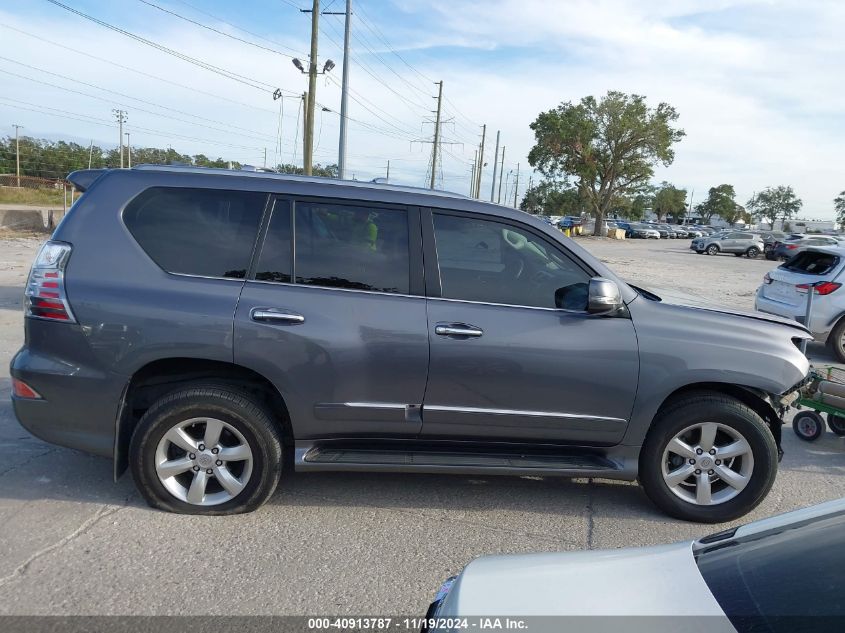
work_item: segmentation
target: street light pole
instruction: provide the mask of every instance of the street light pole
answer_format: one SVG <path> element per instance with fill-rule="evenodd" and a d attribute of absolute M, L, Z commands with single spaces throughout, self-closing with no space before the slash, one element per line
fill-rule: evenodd
<path fill-rule="evenodd" d="M 495 153 L 493 163 L 493 171 L 491 189 L 491 194 L 490 201 L 493 202 L 495 197 L 496 189 L 496 182 L 498 167 L 499 144 L 500 140 L 500 131 L 497 131 Z"/>
<path fill-rule="evenodd" d="M 130 168 L 131 170 L 132 164 L 131 154 L 130 133 L 128 132 L 125 133 L 126 138 L 126 142 L 128 162 L 128 168 Z"/>

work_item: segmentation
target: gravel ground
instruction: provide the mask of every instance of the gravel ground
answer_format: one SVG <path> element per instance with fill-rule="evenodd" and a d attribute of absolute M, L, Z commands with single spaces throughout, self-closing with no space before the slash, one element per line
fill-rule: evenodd
<path fill-rule="evenodd" d="M 355 474 L 294 474 L 283 481 L 269 505 L 247 516 L 208 518 L 171 515 L 148 509 L 139 499 L 128 476 L 113 484 L 110 461 L 46 444 L 31 437 L 15 422 L 9 401 L 8 360 L 23 341 L 21 298 L 25 278 L 39 239 L 0 239 L 0 444 L 0 614 L 423 614 L 439 582 L 481 554 L 607 548 L 661 543 L 699 536 L 720 528 L 670 520 L 655 509 L 636 485 L 615 482 L 538 478 Z M 624 242 L 586 239 L 580 241 L 629 280 L 651 287 L 672 287 L 714 302 L 751 310 L 754 290 L 772 263 L 724 256 L 706 257 L 689 253 L 686 241 Z M 845 496 L 844 441 L 828 433 L 815 444 L 802 444 L 791 431 L 784 433 L 785 456 L 775 488 L 746 521 Z M 813 348 L 813 354 L 823 359 L 825 350 Z"/>

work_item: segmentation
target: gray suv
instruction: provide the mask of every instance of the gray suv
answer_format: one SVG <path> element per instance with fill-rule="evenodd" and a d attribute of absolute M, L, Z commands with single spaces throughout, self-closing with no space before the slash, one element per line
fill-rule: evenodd
<path fill-rule="evenodd" d="M 717 255 L 721 253 L 730 253 L 738 257 L 745 255 L 749 258 L 755 258 L 764 252 L 764 242 L 761 236 L 749 232 L 727 231 L 708 236 L 696 238 L 691 243 L 690 248 L 700 254 Z"/>
<path fill-rule="evenodd" d="M 721 523 L 755 508 L 771 488 L 777 471 L 782 416 L 809 367 L 797 344 L 810 337 L 802 325 L 777 317 L 672 305 L 623 282 L 594 257 L 546 223 L 522 212 L 451 194 L 405 187 L 263 173 L 144 165 L 129 170 L 82 170 L 68 177 L 83 194 L 36 257 L 25 291 L 25 344 L 11 362 L 14 410 L 22 425 L 44 440 L 111 458 L 116 478 L 128 467 L 145 499 L 155 508 L 193 514 L 229 514 L 253 510 L 271 498 L 285 463 L 300 471 L 375 471 L 592 477 L 640 481 L 649 497 L 668 514 L 690 520 Z"/>

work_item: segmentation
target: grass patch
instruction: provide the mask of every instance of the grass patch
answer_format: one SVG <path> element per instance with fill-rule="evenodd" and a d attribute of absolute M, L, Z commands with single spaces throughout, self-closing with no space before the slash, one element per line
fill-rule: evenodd
<path fill-rule="evenodd" d="M 39 189 L 23 188 L 0 186 L 0 204 L 16 204 L 40 206 L 51 206 L 61 208 L 63 205 L 64 195 L 61 189 L 43 188 Z M 70 197 L 68 194 L 68 204 L 70 204 Z"/>

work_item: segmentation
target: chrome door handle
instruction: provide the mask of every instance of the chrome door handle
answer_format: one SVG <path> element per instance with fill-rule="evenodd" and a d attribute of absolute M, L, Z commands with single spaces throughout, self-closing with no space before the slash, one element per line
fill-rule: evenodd
<path fill-rule="evenodd" d="M 250 313 L 251 319 L 254 321 L 284 324 L 300 324 L 305 322 L 305 317 L 300 314 L 285 310 L 273 308 L 253 308 Z"/>
<path fill-rule="evenodd" d="M 463 324 L 456 324 L 438 324 L 435 328 L 435 334 L 443 336 L 481 337 L 483 334 L 483 330 L 474 326 Z"/>

